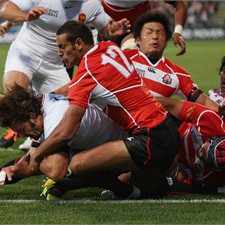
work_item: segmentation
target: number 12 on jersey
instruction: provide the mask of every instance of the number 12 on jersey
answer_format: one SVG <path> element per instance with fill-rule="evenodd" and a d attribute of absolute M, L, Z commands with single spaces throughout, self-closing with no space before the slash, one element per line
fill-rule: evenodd
<path fill-rule="evenodd" d="M 114 46 L 109 46 L 106 51 L 106 55 L 104 52 L 102 55 L 102 62 L 101 62 L 103 65 L 110 64 L 117 70 L 126 78 L 128 78 L 134 70 L 134 66 L 131 64 L 129 62 L 124 54 L 119 48 L 120 47 Z M 115 60 L 116 57 L 120 57 L 123 63 L 123 64 L 120 63 Z"/>

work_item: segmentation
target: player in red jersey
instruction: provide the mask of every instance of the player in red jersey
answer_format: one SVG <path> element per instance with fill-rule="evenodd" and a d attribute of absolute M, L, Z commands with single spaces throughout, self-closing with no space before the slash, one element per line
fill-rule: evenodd
<path fill-rule="evenodd" d="M 135 22 L 138 17 L 143 14 L 147 11 L 150 11 L 160 6 L 161 3 L 157 2 L 143 0 L 139 1 L 135 0 L 133 1 L 109 0 L 102 0 L 101 2 L 106 13 L 110 15 L 116 21 L 121 19 L 122 18 L 127 18 L 131 23 L 133 26 Z M 179 46 L 181 50 L 178 54 L 178 55 L 186 53 L 185 52 L 185 42 L 182 36 L 182 33 L 183 27 L 185 23 L 187 15 L 187 4 L 183 1 L 165 1 L 167 4 L 172 5 L 175 9 L 175 28 L 174 32 L 173 37 L 174 44 Z"/>
<path fill-rule="evenodd" d="M 178 182 L 186 184 L 185 190 L 187 191 L 205 193 L 220 193 L 225 191 L 220 187 L 225 185 L 225 142 L 225 128 L 224 123 L 219 114 L 202 105 L 184 101 L 184 102 L 172 99 L 162 99 L 160 100 L 167 109 L 175 116 L 182 121 L 185 121 L 179 126 L 179 131 L 182 142 L 182 145 L 176 158 L 175 176 Z"/>
<path fill-rule="evenodd" d="M 102 170 L 116 170 L 127 171 L 137 167 L 148 170 L 150 175 L 153 170 L 159 175 L 163 174 L 170 166 L 174 158 L 179 143 L 179 139 L 177 129 L 177 125 L 173 118 L 169 116 L 162 106 L 151 97 L 147 91 L 141 79 L 135 70 L 131 62 L 116 45 L 111 42 L 102 42 L 94 46 L 92 35 L 88 28 L 84 25 L 76 22 L 67 22 L 57 31 L 57 42 L 60 55 L 67 66 L 74 64 L 79 65 L 78 70 L 69 88 L 69 95 L 70 105 L 68 109 L 60 123 L 49 137 L 34 151 L 28 153 L 28 157 L 31 166 L 34 170 L 38 168 L 40 160 L 47 155 L 54 153 L 67 140 L 74 134 L 79 126 L 80 120 L 90 100 L 94 100 L 110 106 L 117 109 L 118 115 L 114 120 L 119 119 L 120 124 L 126 130 L 130 132 L 130 136 L 125 139 L 106 143 L 90 150 L 79 153 L 71 160 L 70 167 L 74 174 L 80 174 Z"/>
<path fill-rule="evenodd" d="M 171 35 L 170 27 L 168 18 L 162 13 L 156 12 L 154 13 L 147 13 L 140 17 L 137 21 L 134 27 L 133 33 L 140 50 L 141 51 L 133 50 L 128 50 L 126 53 L 131 59 L 134 64 L 136 69 L 143 78 L 146 85 L 150 90 L 151 94 L 155 96 L 160 96 L 169 97 L 174 94 L 177 94 L 186 98 L 187 100 L 197 102 L 205 105 L 213 109 L 217 109 L 217 105 L 206 95 L 203 92 L 193 81 L 190 74 L 184 69 L 163 56 L 168 40 L 170 39 Z"/>

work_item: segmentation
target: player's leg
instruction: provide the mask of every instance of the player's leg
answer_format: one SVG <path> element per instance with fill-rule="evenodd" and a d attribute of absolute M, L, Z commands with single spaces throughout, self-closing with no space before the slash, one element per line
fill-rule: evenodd
<path fill-rule="evenodd" d="M 65 193 L 68 191 L 73 190 L 90 187 L 97 187 L 107 189 L 109 189 L 113 191 L 113 196 L 110 197 L 110 200 L 119 199 L 125 199 L 130 197 L 135 198 L 135 199 L 140 197 L 140 191 L 136 189 L 134 194 L 134 190 L 133 185 L 124 183 L 122 182 L 118 179 L 116 174 L 108 172 L 96 172 L 98 173 L 94 173 L 79 175 L 75 175 L 71 174 L 67 176 L 63 179 L 57 182 L 53 182 L 48 179 L 44 186 L 43 187 L 48 191 L 43 191 L 43 195 L 47 200 L 51 200 L 53 196 L 60 197 Z M 106 200 L 106 198 L 102 199 Z"/>
<path fill-rule="evenodd" d="M 79 153 L 71 159 L 70 167 L 74 175 L 88 174 L 92 172 L 103 171 L 112 171 L 119 168 L 120 172 L 124 172 L 135 169 L 137 165 L 141 170 L 145 170 L 148 177 L 145 177 L 151 180 L 152 174 L 160 175 L 163 176 L 167 170 L 168 170 L 172 163 L 176 154 L 179 143 L 179 136 L 175 119 L 169 116 L 162 124 L 150 130 L 148 129 L 144 129 L 125 139 L 106 143 L 90 150 Z"/>
<path fill-rule="evenodd" d="M 40 169 L 41 173 L 42 173 L 50 178 L 55 181 L 61 180 L 66 176 L 69 162 L 69 158 L 67 154 L 62 152 L 63 153 L 58 153 L 50 155 L 42 160 L 41 164 L 40 165 Z"/>
<path fill-rule="evenodd" d="M 130 169 L 135 167 L 135 165 L 132 159 L 131 158 L 126 146 L 122 140 L 117 140 L 119 141 L 115 141 L 109 142 L 104 144 L 87 151 L 83 151 L 77 154 L 72 158 L 69 166 L 74 175 L 81 174 L 86 174 L 100 171 L 111 170 L 115 170 L 115 168 L 118 168 L 121 172 L 130 170 Z"/>

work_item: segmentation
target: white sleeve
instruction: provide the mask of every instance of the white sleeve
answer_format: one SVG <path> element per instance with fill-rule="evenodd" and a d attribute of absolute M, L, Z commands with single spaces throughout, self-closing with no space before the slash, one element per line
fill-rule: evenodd
<path fill-rule="evenodd" d="M 28 11 L 34 7 L 38 5 L 38 1 L 32 0 L 10 0 L 10 2 L 14 3 L 16 5 L 23 11 Z"/>
<path fill-rule="evenodd" d="M 43 108 L 44 114 L 43 112 L 44 118 L 44 139 L 45 139 L 49 136 L 59 123 L 62 119 L 65 113 L 69 106 L 69 101 L 62 97 L 61 100 L 59 95 L 59 99 L 57 95 L 54 96 L 54 94 L 46 94 L 44 98 L 43 104 Z M 55 96 L 55 100 L 54 98 Z"/>
<path fill-rule="evenodd" d="M 92 0 L 90 1 L 91 11 L 92 17 L 91 17 L 90 21 L 94 26 L 97 30 L 101 30 L 108 24 L 111 19 L 111 18 L 104 10 L 102 6 L 100 1 L 98 0 Z"/>

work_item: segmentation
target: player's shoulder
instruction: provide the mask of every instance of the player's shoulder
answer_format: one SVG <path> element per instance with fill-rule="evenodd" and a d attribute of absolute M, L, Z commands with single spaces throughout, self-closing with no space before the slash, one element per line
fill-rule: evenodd
<path fill-rule="evenodd" d="M 124 52 L 124 54 L 128 57 L 132 58 L 140 56 L 139 55 L 139 50 L 135 49 L 126 49 L 122 51 Z"/>
<path fill-rule="evenodd" d="M 175 63 L 171 60 L 166 57 L 164 60 L 164 63 L 169 67 L 176 73 L 179 75 L 191 76 L 190 73 L 188 73 L 186 69 L 183 67 Z"/>

